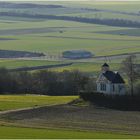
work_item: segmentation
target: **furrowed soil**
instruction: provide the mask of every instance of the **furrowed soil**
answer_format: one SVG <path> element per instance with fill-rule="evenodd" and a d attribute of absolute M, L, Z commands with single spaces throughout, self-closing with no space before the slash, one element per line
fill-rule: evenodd
<path fill-rule="evenodd" d="M 1 114 L 1 120 L 7 122 L 15 124 L 19 126 L 33 127 L 38 128 L 60 128 L 71 129 L 82 130 L 93 131 L 114 132 L 121 133 L 123 134 L 140 135 L 140 112 L 132 111 L 125 111 L 113 110 L 104 108 L 100 108 L 92 105 L 86 106 L 77 106 L 68 104 L 66 105 L 58 105 L 46 107 L 42 107 L 38 108 L 24 110 L 6 113 L 7 114 Z"/>

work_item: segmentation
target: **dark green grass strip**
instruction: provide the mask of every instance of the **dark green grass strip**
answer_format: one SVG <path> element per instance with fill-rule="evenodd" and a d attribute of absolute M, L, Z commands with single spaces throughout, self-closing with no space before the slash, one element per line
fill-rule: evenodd
<path fill-rule="evenodd" d="M 96 132 L 79 131 L 67 130 L 63 130 L 59 129 L 57 130 L 45 129 L 27 128 L 22 128 L 14 127 L 0 126 L 0 138 L 3 139 L 7 139 L 12 138 L 14 139 L 19 138 L 24 138 L 43 139 L 43 138 L 48 139 L 57 139 L 55 138 L 63 139 L 67 138 L 72 139 L 82 139 L 97 138 L 95 139 L 101 138 L 99 139 L 106 138 L 106 139 L 113 138 L 125 138 L 123 139 L 129 138 L 131 139 L 136 138 L 140 138 L 140 136 L 130 135 L 118 134 L 114 133 Z"/>

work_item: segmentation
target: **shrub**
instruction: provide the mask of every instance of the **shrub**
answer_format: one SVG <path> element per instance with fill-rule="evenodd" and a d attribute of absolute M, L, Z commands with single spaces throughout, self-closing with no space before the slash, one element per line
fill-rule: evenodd
<path fill-rule="evenodd" d="M 139 105 L 140 107 L 140 96 L 133 96 L 133 97 L 130 95 L 106 95 L 102 93 L 94 92 L 80 92 L 80 97 L 85 100 L 88 101 L 89 101 L 94 104 L 100 106 L 110 108 L 122 110 L 140 110 Z"/>

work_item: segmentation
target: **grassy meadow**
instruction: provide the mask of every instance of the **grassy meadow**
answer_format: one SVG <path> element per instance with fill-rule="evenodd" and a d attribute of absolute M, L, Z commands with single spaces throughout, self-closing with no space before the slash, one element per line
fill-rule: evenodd
<path fill-rule="evenodd" d="M 73 22 L 71 26 L 69 22 L 62 23 L 64 22 L 62 21 L 52 21 L 51 20 L 52 24 L 51 26 L 42 27 L 42 25 L 40 28 L 36 27 L 31 28 L 31 30 L 32 31 L 25 32 L 27 34 L 24 34 L 24 30 L 25 29 L 9 29 L 9 30 L 5 32 L 4 30 L 2 34 L 1 33 L 1 38 L 11 38 L 10 34 L 15 40 L 13 40 L 5 41 L 1 39 L 0 44 L 0 49 L 15 50 L 29 51 L 38 52 L 43 52 L 47 54 L 57 55 L 61 55 L 63 51 L 69 50 L 80 49 L 85 49 L 92 52 L 95 56 L 114 55 L 118 54 L 134 52 L 138 52 L 139 50 L 139 45 L 140 41 L 139 37 L 140 33 L 136 30 L 131 31 L 132 29 L 123 28 L 117 27 L 109 27 L 101 25 L 90 25 L 83 23 L 76 23 L 75 27 L 73 27 Z M 57 24 L 55 23 L 58 22 L 59 27 L 52 29 L 51 30 L 53 23 Z M 128 34 L 122 36 L 118 34 L 123 32 Z M 25 25 L 23 25 L 24 28 L 28 26 L 27 22 Z M 43 22 L 42 24 L 47 25 L 47 22 Z M 63 34 L 58 32 L 62 30 Z M 68 27 L 63 27 L 63 24 Z M 64 28 L 61 29 L 60 25 L 61 26 Z M 137 34 L 135 35 L 133 37 L 133 34 Z M 46 30 L 45 34 L 44 30 Z"/>
<path fill-rule="evenodd" d="M 0 95 L 0 110 L 3 111 L 7 111 L 2 115 L 0 111 L 0 139 L 15 139 L 17 138 L 20 139 L 22 138 L 27 139 L 54 139 L 58 138 L 62 139 L 66 138 L 75 139 L 85 139 L 90 138 L 94 139 L 94 138 L 98 139 L 106 138 L 117 139 L 115 138 L 122 139 L 131 139 L 140 138 L 139 131 L 139 122 L 137 122 L 136 118 L 139 119 L 139 112 L 132 111 L 134 112 L 129 111 L 125 113 L 121 111 L 104 109 L 104 108 L 99 109 L 94 106 L 90 106 L 86 104 L 82 106 L 78 104 L 72 105 L 68 103 L 78 98 L 77 96 L 48 96 L 26 95 Z M 25 109 L 23 110 L 19 110 L 12 112 L 10 111 L 16 109 Z M 125 117 L 129 115 L 129 118 Z M 119 122 L 122 121 L 122 123 Z"/>
<path fill-rule="evenodd" d="M 100 62 L 101 63 L 86 62 L 78 62 L 76 63 L 75 63 L 69 66 L 58 68 L 60 67 L 56 68 L 49 69 L 51 70 L 61 72 L 65 70 L 71 71 L 74 70 L 80 70 L 82 72 L 88 73 L 92 75 L 96 74 L 100 72 L 102 63 Z M 111 66 L 110 69 L 116 71 L 114 70 L 118 70 L 118 72 L 121 68 L 121 64 L 117 63 L 111 63 L 110 66 Z"/>
<path fill-rule="evenodd" d="M 44 66 L 49 65 L 47 66 L 51 65 L 62 64 L 67 63 L 67 61 L 54 61 L 40 60 L 18 60 L 12 59 L 14 60 L 7 59 L 4 59 L 0 60 L 0 66 L 1 68 L 5 68 L 12 69 L 22 67 L 32 67 L 46 65 Z M 61 72 L 65 70 L 71 71 L 74 70 L 78 70 L 85 73 L 95 74 L 99 72 L 100 72 L 101 68 L 101 64 L 102 65 L 104 61 L 94 62 L 80 62 L 76 61 L 78 62 L 74 62 L 72 65 L 68 66 L 54 68 L 50 68 L 47 70 L 52 71 Z M 111 70 L 119 70 L 117 71 L 121 70 L 121 64 L 115 61 L 110 63 L 109 62 Z M 68 62 L 72 62 L 70 61 L 68 61 Z"/>
<path fill-rule="evenodd" d="M 99 109 L 94 106 L 90 106 L 86 104 L 82 106 L 78 104 L 72 105 L 68 103 L 78 98 L 77 96 L 48 96 L 26 95 L 0 95 L 0 111 L 6 111 L 4 115 L 0 113 L 0 139 L 14 139 L 18 138 L 18 139 L 22 138 L 27 139 L 58 139 L 58 138 L 63 139 L 92 139 L 100 139 L 104 138 L 108 139 L 109 138 L 114 139 L 118 138 L 119 139 L 133 139 L 140 138 L 139 131 L 139 122 L 133 119 L 139 118 L 139 112 L 134 112 L 128 111 L 125 113 L 121 111 L 104 109 L 104 108 Z M 16 109 L 25 109 L 24 111 L 20 110 L 13 112 L 9 111 Z M 41 108 L 35 108 L 39 106 Z M 129 118 L 125 117 L 129 115 Z"/>
<path fill-rule="evenodd" d="M 11 50 L 18 50 L 27 51 L 40 52 L 58 57 L 61 56 L 63 51 L 70 50 L 81 49 L 90 51 L 96 56 L 103 56 L 116 55 L 125 53 L 140 52 L 140 34 L 139 29 L 124 27 L 119 27 L 94 24 L 83 23 L 63 20 L 47 20 L 33 19 L 17 17 L 0 16 L 0 49 Z M 80 2 L 80 4 L 77 2 L 57 2 L 56 4 L 63 6 L 63 8 L 41 8 L 43 9 L 38 8 L 34 9 L 35 8 L 20 9 L 20 8 L 16 10 L 8 8 L 1 8 L 0 12 L 1 11 L 10 11 L 39 14 L 47 14 L 60 16 L 61 15 L 73 16 L 82 17 L 97 18 L 104 19 L 109 18 L 124 19 L 134 21 L 140 21 L 140 19 L 138 15 L 139 11 L 139 7 L 140 3 L 138 2 Z M 49 62 L 44 62 L 38 61 L 35 63 L 30 61 L 26 61 L 26 64 L 22 63 L 21 65 L 18 65 L 19 61 L 17 63 L 15 60 L 15 67 L 34 65 L 45 65 Z M 38 4 L 55 4 L 52 2 L 35 2 Z M 100 11 L 89 11 L 83 9 L 96 9 Z M 4 41 L 3 38 L 15 39 L 13 40 L 8 40 Z M 4 67 L 10 67 L 8 63 L 5 63 Z M 97 60 L 92 59 L 93 63 Z M 116 59 L 117 62 L 121 60 Z"/>
<path fill-rule="evenodd" d="M 0 111 L 10 110 L 17 109 L 32 107 L 52 105 L 62 104 L 66 104 L 66 103 L 70 102 L 75 99 L 79 97 L 75 96 L 45 96 L 41 95 L 43 96 L 35 95 L 0 95 Z"/>
<path fill-rule="evenodd" d="M 122 139 L 140 138 L 140 136 L 136 136 L 130 135 L 110 133 L 103 132 L 99 132 L 79 131 L 72 130 L 54 129 L 45 129 L 29 128 L 11 127 L 4 126 L 0 126 L 0 131 L 1 133 L 0 138 L 3 139 L 22 139 L 20 138 L 27 139 L 67 139 L 95 139 L 106 139 L 110 138 L 112 139 L 116 138 L 120 139 L 124 138 Z M 7 134 L 8 132 L 8 136 Z"/>
<path fill-rule="evenodd" d="M 57 21 L 53 20 L 53 21 L 30 22 L 30 21 L 26 22 L 22 22 L 12 23 L 12 25 L 8 23 L 0 23 L 0 29 L 9 31 L 5 33 L 4 37 L 1 33 L 0 45 L 0 49 L 11 50 L 31 51 L 34 52 L 42 52 L 49 56 L 51 55 L 55 57 L 53 60 L 48 60 L 45 58 L 46 61 L 32 59 L 27 61 L 28 60 L 0 60 L 0 66 L 3 67 L 12 68 L 28 66 L 36 66 L 60 63 L 63 63 L 64 60 L 59 60 L 62 62 L 53 62 L 60 58 L 63 51 L 70 50 L 75 50 L 81 49 L 90 51 L 96 56 L 104 56 L 117 55 L 127 53 L 139 52 L 140 46 L 139 48 L 140 40 L 139 33 L 137 29 L 131 29 L 119 27 L 112 27 L 100 25 L 80 23 L 75 22 L 61 21 Z M 92 59 L 88 61 L 95 63 L 92 65 L 88 63 L 78 64 L 74 64 L 70 69 L 81 69 L 82 71 L 85 66 L 87 72 L 95 71 L 94 69 L 90 69 L 96 65 L 97 67 L 102 64 L 105 60 L 100 61 L 100 62 L 95 59 Z M 29 32 L 25 34 L 21 34 L 25 28 L 29 29 L 34 30 L 34 34 Z M 110 59 L 110 63 L 113 65 L 112 63 L 120 63 L 122 59 L 116 59 Z M 1 38 L 11 38 L 16 40 L 9 40 L 5 41 Z M 129 34 L 127 35 L 118 35 L 122 32 Z M 87 70 L 86 65 L 91 65 L 88 71 Z M 63 30 L 63 33 L 60 33 L 61 30 Z M 75 59 L 70 61 L 75 62 Z M 44 28 L 46 31 L 44 34 Z M 58 27 L 54 29 L 53 27 Z M 80 60 L 83 62 L 85 60 Z M 69 68 L 65 68 L 63 69 L 69 69 Z M 41 30 L 39 34 L 39 30 Z M 62 70 L 63 68 L 59 68 Z M 5 30 L 4 28 L 5 25 Z"/>
<path fill-rule="evenodd" d="M 5 67 L 9 69 L 21 67 L 30 67 L 35 66 L 50 65 L 61 64 L 65 62 L 50 61 L 40 60 L 22 60 L 8 59 L 3 59 L 1 60 L 0 61 L 0 67 Z"/>
<path fill-rule="evenodd" d="M 0 44 L 0 49 L 16 50 L 20 50 L 37 52 L 41 52 L 52 55 L 57 55 L 55 56 L 61 55 L 63 51 L 77 49 L 85 49 L 90 51 L 96 56 L 113 55 L 134 52 L 140 52 L 140 37 L 139 29 L 134 29 L 123 27 L 117 27 L 102 25 L 84 23 L 69 21 L 61 20 L 41 20 L 31 21 L 27 19 L 23 18 L 22 20 L 19 20 L 19 17 L 0 17 L 0 29 L 1 33 L 0 34 L 1 38 L 12 38 L 16 40 L 5 41 L 1 39 Z M 33 13 L 37 13 L 44 14 L 45 12 L 48 14 L 58 15 L 63 15 L 83 17 L 87 17 L 94 18 L 94 16 L 98 18 L 105 18 L 103 19 L 109 18 L 128 19 L 132 21 L 140 21 L 140 16 L 128 14 L 131 12 L 135 14 L 139 12 L 139 2 L 105 2 L 94 2 L 96 3 L 88 2 L 81 2 L 80 4 L 76 2 L 75 3 L 71 2 L 59 2 L 55 4 L 66 6 L 66 8 L 62 8 L 54 10 L 53 8 L 53 14 L 51 8 L 46 11 L 43 9 L 40 10 L 39 8 Z M 18 11 L 23 12 L 28 12 L 32 13 L 34 9 L 23 9 L 22 10 L 18 9 Z M 84 8 L 88 8 L 100 10 L 104 10 L 97 12 L 93 11 L 83 10 Z M 49 2 L 45 4 L 54 4 L 53 3 Z M 2 9 L 7 11 L 12 9 Z M 61 34 L 60 31 L 64 31 Z M 125 35 L 119 35 L 123 33 Z"/>

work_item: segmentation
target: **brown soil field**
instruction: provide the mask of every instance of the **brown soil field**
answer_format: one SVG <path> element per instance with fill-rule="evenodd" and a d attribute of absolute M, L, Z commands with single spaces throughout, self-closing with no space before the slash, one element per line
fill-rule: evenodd
<path fill-rule="evenodd" d="M 45 107 L 30 109 L 11 112 L 5 114 L 1 114 L 1 119 L 17 125 L 20 125 L 30 127 L 51 128 L 62 128 L 71 129 L 84 130 L 105 131 L 110 132 L 114 132 L 139 135 L 140 133 L 140 112 L 132 111 L 125 111 L 113 110 L 104 108 L 100 108 L 92 105 L 88 106 L 84 106 L 64 105 L 57 105 L 55 106 Z"/>

